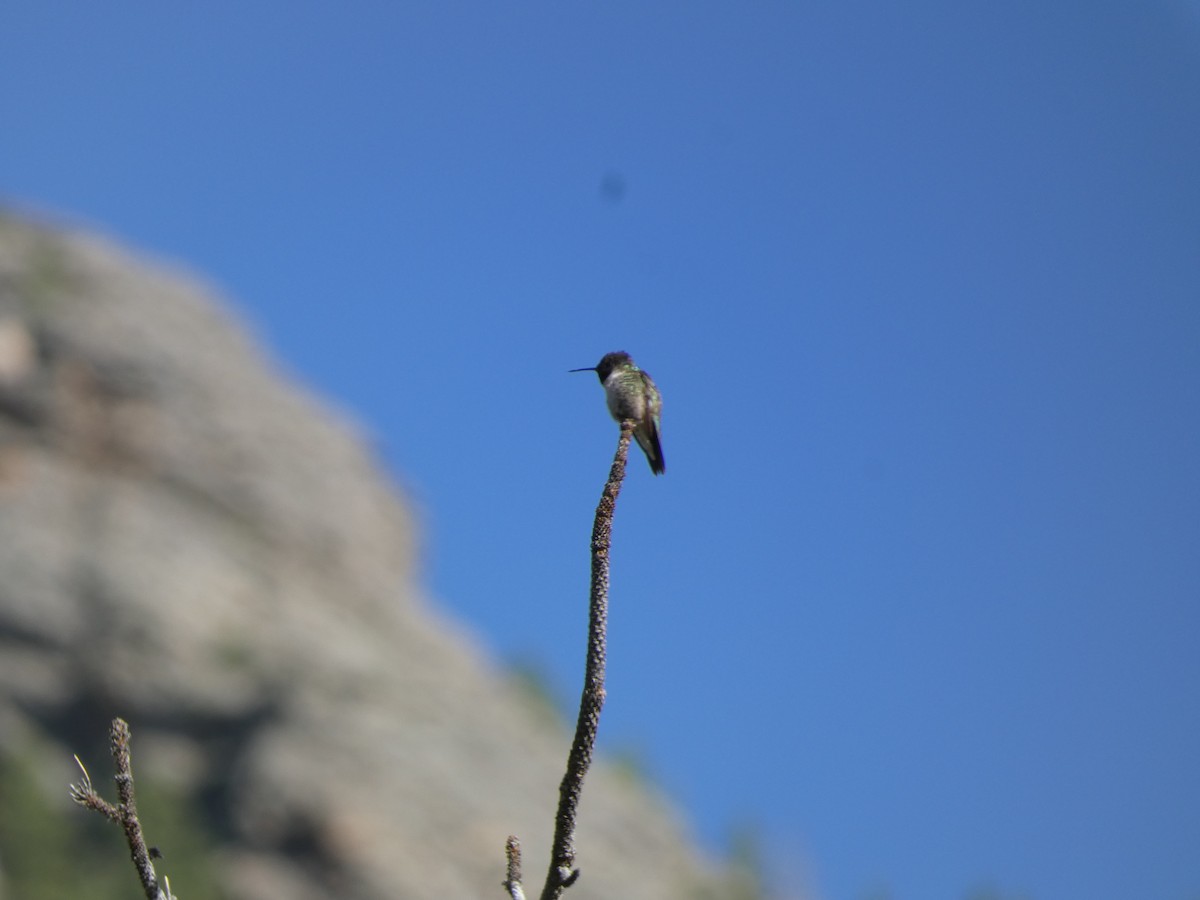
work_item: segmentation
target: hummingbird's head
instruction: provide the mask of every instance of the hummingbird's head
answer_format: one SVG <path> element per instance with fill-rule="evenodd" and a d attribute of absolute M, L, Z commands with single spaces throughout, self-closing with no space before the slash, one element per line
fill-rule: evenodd
<path fill-rule="evenodd" d="M 569 370 L 570 372 L 589 371 L 596 371 L 600 380 L 603 384 L 609 375 L 616 369 L 634 365 L 631 356 L 623 351 L 617 351 L 606 354 L 596 366 Z"/>

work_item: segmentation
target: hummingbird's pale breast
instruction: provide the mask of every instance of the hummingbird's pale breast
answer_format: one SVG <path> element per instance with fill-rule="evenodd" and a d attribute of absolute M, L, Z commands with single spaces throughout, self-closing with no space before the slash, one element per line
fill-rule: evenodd
<path fill-rule="evenodd" d="M 606 402 L 611 415 L 619 422 L 625 419 L 630 418 L 640 422 L 646 417 L 646 395 L 639 371 L 613 371 L 605 381 Z"/>

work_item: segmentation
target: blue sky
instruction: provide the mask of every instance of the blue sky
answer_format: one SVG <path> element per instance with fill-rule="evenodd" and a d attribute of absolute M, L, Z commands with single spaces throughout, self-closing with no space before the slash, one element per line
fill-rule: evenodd
<path fill-rule="evenodd" d="M 625 348 L 653 374 L 664 395 L 664 478 L 634 459 L 615 523 L 606 747 L 638 754 L 715 849 L 740 822 L 760 827 L 774 876 L 829 900 L 957 898 L 981 886 L 1035 899 L 1200 898 L 1200 70 L 1200 7 L 1195 2 L 761 3 L 320 4 L 6 3 L 0 13 L 0 200 L 93 226 L 215 283 L 291 372 L 358 420 L 423 517 L 425 583 L 503 659 L 533 660 L 573 699 L 582 651 L 590 520 L 617 436 L 594 377 L 565 372 Z"/>

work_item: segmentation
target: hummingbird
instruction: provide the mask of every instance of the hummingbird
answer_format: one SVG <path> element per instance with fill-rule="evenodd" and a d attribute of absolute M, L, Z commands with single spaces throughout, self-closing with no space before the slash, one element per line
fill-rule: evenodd
<path fill-rule="evenodd" d="M 652 471 L 655 475 L 665 473 L 665 464 L 660 441 L 661 415 L 662 402 L 660 393 L 649 374 L 639 368 L 627 352 L 619 351 L 606 354 L 596 366 L 568 370 L 572 372 L 595 371 L 605 390 L 608 409 L 618 424 L 627 418 L 635 421 L 634 436 L 645 453 Z"/>

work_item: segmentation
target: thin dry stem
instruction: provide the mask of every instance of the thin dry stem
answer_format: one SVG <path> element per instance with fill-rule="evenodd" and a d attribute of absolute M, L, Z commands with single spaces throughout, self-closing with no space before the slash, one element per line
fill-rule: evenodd
<path fill-rule="evenodd" d="M 521 883 L 522 878 L 521 869 L 521 853 L 519 840 L 511 834 L 506 841 L 507 870 L 506 879 L 504 885 L 512 900 L 526 900 Z"/>
<path fill-rule="evenodd" d="M 629 447 L 635 423 L 631 419 L 622 422 L 618 447 L 596 511 L 591 543 L 591 575 L 588 647 L 584 684 L 575 735 L 569 755 L 567 769 L 561 784 L 550 865 L 540 900 L 554 900 L 579 878 L 580 870 L 574 867 L 576 854 L 574 844 L 577 810 L 584 778 L 592 760 L 600 716 L 605 697 L 606 640 L 611 530 L 616 501 L 624 478 Z"/>
<path fill-rule="evenodd" d="M 172 900 L 168 882 L 164 887 L 160 885 L 148 850 L 137 814 L 129 745 L 131 736 L 128 724 L 119 717 L 112 721 L 110 732 L 110 748 L 115 764 L 116 774 L 114 778 L 117 788 L 119 804 L 115 806 L 101 798 L 94 788 L 89 774 L 77 755 L 75 758 L 83 774 L 79 782 L 70 786 L 69 793 L 73 800 L 86 808 L 95 810 L 122 827 L 147 900 Z"/>
<path fill-rule="evenodd" d="M 613 462 L 596 511 L 591 542 L 591 573 L 588 646 L 584 683 L 574 739 L 569 754 L 566 772 L 561 783 L 550 864 L 540 900 L 555 900 L 579 878 L 580 870 L 574 867 L 575 856 L 574 837 L 577 810 L 584 778 L 592 760 L 600 716 L 605 697 L 606 633 L 611 529 L 615 506 L 625 474 L 628 452 L 635 425 L 633 419 L 621 422 L 620 438 Z M 511 835 L 506 844 L 508 866 L 505 886 L 513 900 L 525 900 L 521 880 L 521 857 L 519 841 Z"/>

